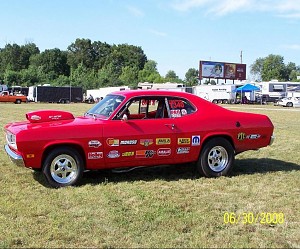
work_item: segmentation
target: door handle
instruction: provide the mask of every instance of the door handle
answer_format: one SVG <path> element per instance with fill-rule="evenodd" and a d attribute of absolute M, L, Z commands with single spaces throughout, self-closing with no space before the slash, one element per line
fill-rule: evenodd
<path fill-rule="evenodd" d="M 175 124 L 165 124 L 165 126 L 171 127 L 172 131 L 175 127 Z"/>

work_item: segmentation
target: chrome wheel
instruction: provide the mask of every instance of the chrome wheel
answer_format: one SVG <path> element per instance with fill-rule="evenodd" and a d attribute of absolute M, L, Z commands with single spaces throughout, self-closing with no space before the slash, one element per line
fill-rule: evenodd
<path fill-rule="evenodd" d="M 50 169 L 50 173 L 54 181 L 55 181 L 61 184 L 67 184 L 73 181 L 78 175 L 78 167 L 76 162 L 73 157 L 70 156 L 66 154 L 61 154 L 54 158 L 51 164 Z"/>
<path fill-rule="evenodd" d="M 231 143 L 226 139 L 222 137 L 215 137 L 206 142 L 203 147 L 200 154 L 197 164 L 197 168 L 200 174 L 207 177 L 216 177 L 228 175 L 232 168 L 234 161 L 234 149 Z"/>
<path fill-rule="evenodd" d="M 208 156 L 208 166 L 211 167 L 209 168 L 215 172 L 219 172 L 225 169 L 228 164 L 228 154 L 225 148 L 224 148 L 220 146 L 215 146 L 209 151 Z"/>

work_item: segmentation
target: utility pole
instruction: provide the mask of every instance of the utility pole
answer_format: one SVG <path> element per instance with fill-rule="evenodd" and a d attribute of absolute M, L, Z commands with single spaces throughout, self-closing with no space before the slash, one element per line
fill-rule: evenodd
<path fill-rule="evenodd" d="M 242 63 L 242 55 L 243 57 L 242 53 L 242 49 L 240 53 L 241 65 Z"/>

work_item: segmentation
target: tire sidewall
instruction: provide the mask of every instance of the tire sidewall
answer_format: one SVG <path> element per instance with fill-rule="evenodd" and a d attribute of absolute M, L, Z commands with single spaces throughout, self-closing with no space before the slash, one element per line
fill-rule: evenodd
<path fill-rule="evenodd" d="M 227 139 L 223 138 L 214 138 L 212 139 L 206 143 L 204 145 L 201 151 L 199 159 L 197 163 L 197 169 L 200 174 L 207 177 L 216 177 L 228 175 L 232 169 L 235 157 L 234 156 L 234 150 L 231 144 Z M 228 161 L 226 167 L 221 171 L 220 172 L 216 172 L 211 169 L 208 164 L 208 157 L 210 150 L 216 146 L 219 146 L 224 148 L 226 151 L 228 155 Z"/>
<path fill-rule="evenodd" d="M 74 149 L 69 147 L 61 147 L 53 150 L 47 155 L 44 161 L 43 166 L 43 173 L 45 177 L 48 182 L 52 187 L 57 188 L 76 185 L 82 177 L 83 171 L 83 162 L 82 158 L 78 152 Z M 78 169 L 77 176 L 71 181 L 65 184 L 64 183 L 60 183 L 54 180 L 52 177 L 50 170 L 51 164 L 54 159 L 61 154 L 65 154 L 70 156 L 76 161 Z"/>

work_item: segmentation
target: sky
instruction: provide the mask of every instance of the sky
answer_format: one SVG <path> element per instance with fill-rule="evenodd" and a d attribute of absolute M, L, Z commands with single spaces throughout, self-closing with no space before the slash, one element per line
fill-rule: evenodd
<path fill-rule="evenodd" d="M 283 56 L 285 64 L 292 62 L 300 66 L 300 0 L 157 0 L 0 0 L 0 48 L 4 48 L 6 44 L 14 44 L 23 45 L 33 41 L 41 50 L 57 48 L 64 50 L 78 38 L 104 42 L 111 44 L 127 44 L 141 47 L 149 60 L 154 60 L 157 64 L 158 71 L 163 76 L 172 69 L 181 79 L 185 79 L 185 73 L 191 68 L 199 69 L 199 60 L 247 64 L 247 78 L 251 80 L 250 67 L 258 58 L 264 58 L 271 54 Z"/>

